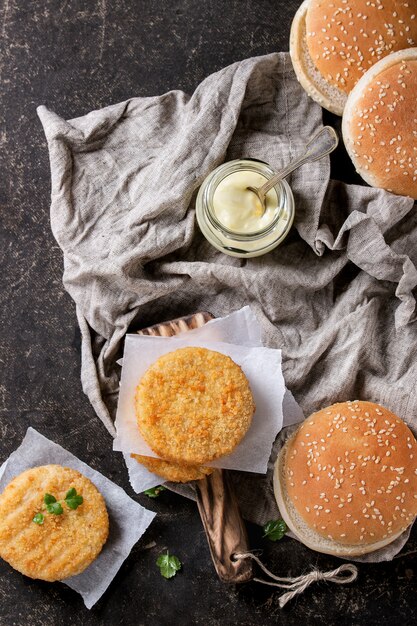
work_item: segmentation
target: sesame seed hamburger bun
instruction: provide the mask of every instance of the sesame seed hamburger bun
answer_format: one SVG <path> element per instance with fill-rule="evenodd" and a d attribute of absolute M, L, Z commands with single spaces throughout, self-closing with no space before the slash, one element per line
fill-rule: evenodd
<path fill-rule="evenodd" d="M 417 9 L 414 1 L 408 0 L 318 0 L 305 0 L 295 15 L 290 34 L 290 53 L 298 80 L 310 96 L 325 108 L 338 115 L 342 115 L 347 96 L 364 73 L 378 61 L 393 52 L 417 45 Z"/>
<path fill-rule="evenodd" d="M 371 402 L 355 401 L 335 404 L 310 416 L 282 448 L 276 463 L 274 473 L 274 492 L 281 513 L 288 526 L 303 543 L 316 551 L 341 556 L 358 556 L 382 548 L 396 539 L 414 520 L 417 514 L 417 441 L 406 424 L 389 410 Z"/>
<path fill-rule="evenodd" d="M 344 92 L 327 82 L 316 67 L 308 49 L 307 42 L 307 31 L 306 20 L 307 12 L 310 0 L 304 0 L 297 12 L 293 20 L 290 33 L 290 54 L 294 70 L 297 78 L 300 84 L 310 97 L 324 108 L 341 117 L 346 102 L 347 96 Z"/>
<path fill-rule="evenodd" d="M 363 76 L 349 95 L 343 116 L 342 129 L 345 145 L 357 171 L 368 184 L 417 199 L 417 47 L 392 53 L 377 63 Z"/>
<path fill-rule="evenodd" d="M 76 470 L 58 465 L 46 465 L 32 468 L 15 477 L 6 487 L 0 496 L 0 557 L 9 563 L 14 569 L 31 578 L 52 581 L 63 580 L 81 573 L 91 564 L 101 551 L 109 533 L 109 520 L 104 499 L 93 483 L 86 477 Z M 51 494 L 58 502 L 62 503 L 62 514 L 49 513 L 46 509 L 44 499 L 45 494 Z M 74 487 L 84 501 L 74 510 L 65 503 L 66 494 Z M 34 518 L 37 514 L 43 516 L 39 523 L 35 523 Z"/>

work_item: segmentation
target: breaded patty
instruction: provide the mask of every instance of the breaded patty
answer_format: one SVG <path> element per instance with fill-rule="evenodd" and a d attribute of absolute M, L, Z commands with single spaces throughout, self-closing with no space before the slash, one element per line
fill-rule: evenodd
<path fill-rule="evenodd" d="M 135 407 L 138 424 L 142 436 L 154 452 L 163 459 L 180 464 L 203 465 L 231 452 L 242 439 L 250 426 L 255 407 L 248 381 L 240 367 L 228 356 L 205 348 L 188 347 L 163 355 L 149 368 L 137 386 L 135 398 Z"/>
<path fill-rule="evenodd" d="M 80 573 L 97 557 L 107 539 L 109 530 L 109 521 L 104 499 L 92 482 L 76 470 L 58 465 L 46 465 L 32 468 L 15 477 L 7 486 L 0 496 L 0 556 L 14 568 L 28 577 L 50 581 L 62 580 Z M 48 513 L 44 501 L 45 494 L 52 494 L 62 505 L 63 513 L 59 515 Z M 67 493 L 73 487 L 83 498 L 83 503 L 75 510 L 71 510 L 64 501 Z M 34 516 L 41 512 L 44 516 L 43 524 L 39 525 L 33 521 Z"/>
<path fill-rule="evenodd" d="M 212 473 L 213 469 L 201 466 L 186 465 L 182 465 L 166 461 L 165 460 L 152 457 L 132 454 L 132 458 L 134 458 L 151 472 L 156 474 L 164 479 L 168 481 L 184 483 L 195 480 L 199 480 Z"/>

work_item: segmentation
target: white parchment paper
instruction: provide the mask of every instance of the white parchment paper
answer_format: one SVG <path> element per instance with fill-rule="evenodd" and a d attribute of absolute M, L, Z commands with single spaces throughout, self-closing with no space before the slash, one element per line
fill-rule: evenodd
<path fill-rule="evenodd" d="M 123 489 L 81 461 L 65 449 L 49 440 L 30 426 L 20 446 L 13 452 L 0 469 L 0 493 L 15 476 L 32 467 L 54 463 L 78 470 L 94 483 L 105 499 L 110 521 L 109 537 L 97 559 L 81 574 L 67 579 L 63 582 L 82 596 L 86 607 L 89 609 L 96 603 L 106 590 L 130 552 L 135 543 L 140 539 L 156 515 L 140 505 L 127 495 Z"/>
<path fill-rule="evenodd" d="M 250 347 L 220 342 L 205 341 L 195 337 L 188 337 L 186 333 L 178 337 L 158 338 L 148 336 L 126 335 L 119 400 L 116 418 L 117 435 L 113 444 L 113 450 L 140 454 L 158 458 L 143 439 L 138 428 L 134 407 L 135 390 L 139 381 L 149 367 L 161 356 L 176 349 L 188 346 L 198 346 L 220 352 L 231 357 L 234 362 L 241 366 L 249 382 L 256 406 L 256 410 L 249 430 L 242 441 L 231 454 L 210 463 L 210 466 L 251 472 L 266 473 L 268 460 L 275 437 L 282 427 L 283 418 L 282 407 L 285 388 L 281 365 L 281 351 L 263 347 Z"/>
<path fill-rule="evenodd" d="M 281 351 L 261 347 L 261 328 L 251 309 L 247 306 L 223 318 L 215 319 L 201 327 L 170 338 L 133 335 L 127 335 L 123 362 L 120 393 L 116 421 L 117 436 L 114 442 L 114 449 L 123 452 L 133 489 L 138 493 L 164 482 L 159 476 L 150 472 L 130 456 L 131 452 L 156 457 L 139 433 L 134 410 L 134 393 L 139 380 L 149 366 L 161 355 L 181 347 L 193 345 L 213 349 L 228 355 L 241 366 L 249 381 L 257 409 L 250 429 L 244 439 L 232 454 L 212 462 L 211 466 L 265 474 L 273 442 L 283 426 L 299 422 L 305 417 L 290 392 L 286 390 L 281 367 Z"/>

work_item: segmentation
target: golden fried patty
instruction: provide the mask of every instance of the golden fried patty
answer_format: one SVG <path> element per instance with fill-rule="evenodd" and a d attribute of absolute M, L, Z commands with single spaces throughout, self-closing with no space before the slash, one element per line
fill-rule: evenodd
<path fill-rule="evenodd" d="M 46 465 L 32 468 L 15 477 L 7 486 L 0 496 L 0 556 L 21 573 L 32 578 L 49 581 L 62 580 L 80 573 L 98 556 L 108 536 L 109 522 L 105 503 L 103 497 L 91 481 L 76 470 L 58 465 Z M 83 498 L 83 503 L 75 510 L 71 510 L 64 501 L 67 492 L 74 487 Z M 62 505 L 63 513 L 59 515 L 48 513 L 44 501 L 45 494 L 52 494 Z M 43 525 L 34 524 L 33 517 L 40 512 L 44 515 Z"/>
<path fill-rule="evenodd" d="M 138 424 L 142 436 L 155 453 L 163 459 L 180 464 L 203 465 L 231 452 L 241 440 L 250 426 L 255 407 L 248 381 L 240 367 L 223 354 L 203 348 L 188 347 L 163 355 L 146 371 L 136 390 L 135 407 Z"/>
<path fill-rule="evenodd" d="M 151 472 L 156 474 L 166 480 L 173 482 L 180 482 L 182 483 L 195 480 L 199 480 L 212 473 L 213 469 L 201 466 L 187 465 L 182 465 L 166 461 L 165 460 L 152 457 L 133 454 L 131 456 Z"/>

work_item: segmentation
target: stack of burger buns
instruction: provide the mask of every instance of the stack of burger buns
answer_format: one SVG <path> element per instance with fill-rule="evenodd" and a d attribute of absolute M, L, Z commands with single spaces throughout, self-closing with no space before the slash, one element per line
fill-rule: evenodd
<path fill-rule="evenodd" d="M 396 539 L 414 520 L 417 514 L 417 441 L 407 425 L 389 410 L 371 402 L 356 401 L 335 404 L 310 416 L 283 447 L 276 462 L 274 476 L 274 491 L 281 514 L 289 527 L 304 544 L 320 552 L 341 556 L 357 556 L 382 548 Z"/>
<path fill-rule="evenodd" d="M 298 80 L 310 96 L 328 110 L 343 117 L 343 137 L 350 156 L 358 172 L 369 184 L 417 199 L 417 3 L 410 0 L 305 0 L 294 18 L 290 38 L 290 53 Z"/>
<path fill-rule="evenodd" d="M 293 21 L 290 38 L 290 53 L 298 79 L 309 95 L 327 109 L 338 115 L 342 114 L 348 95 L 359 80 L 375 63 L 393 52 L 417 46 L 417 8 L 414 0 L 323 0 L 304 0 Z"/>
<path fill-rule="evenodd" d="M 167 480 L 181 482 L 201 479 L 212 471 L 207 465 L 214 460 L 231 453 L 243 438 L 250 426 L 255 409 L 254 402 L 247 378 L 239 366 L 228 356 L 205 348 L 190 347 L 179 349 L 162 356 L 147 370 L 137 386 L 135 398 L 135 410 L 138 427 L 143 438 L 158 458 L 139 455 L 131 455 L 152 472 Z"/>

